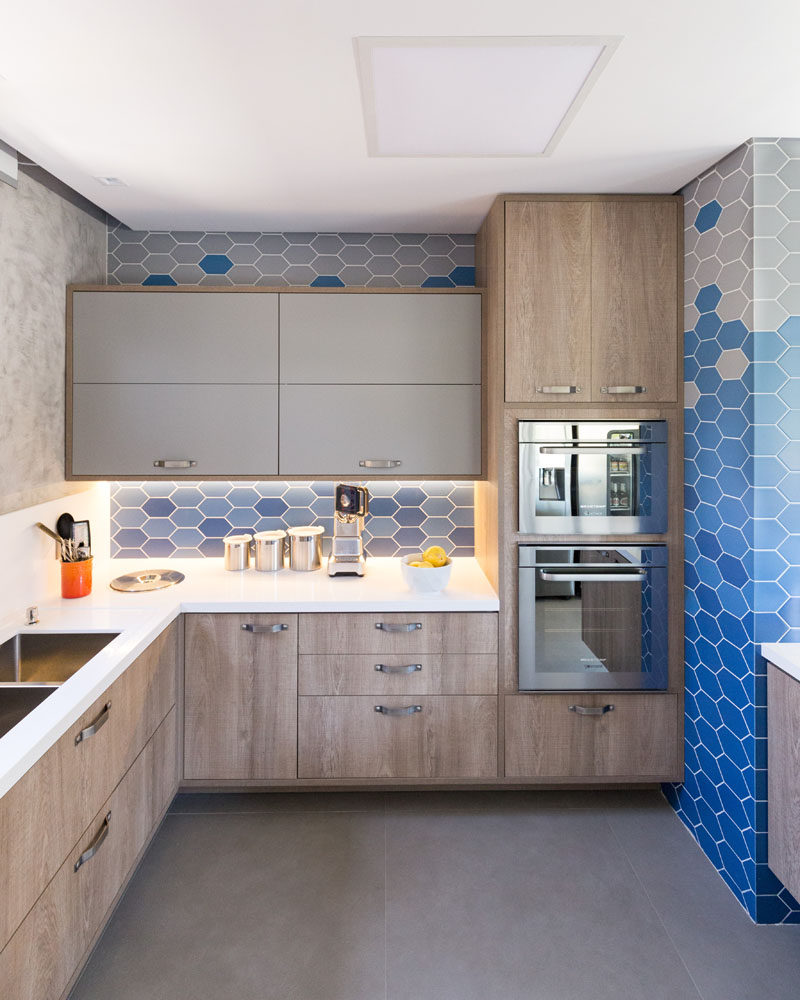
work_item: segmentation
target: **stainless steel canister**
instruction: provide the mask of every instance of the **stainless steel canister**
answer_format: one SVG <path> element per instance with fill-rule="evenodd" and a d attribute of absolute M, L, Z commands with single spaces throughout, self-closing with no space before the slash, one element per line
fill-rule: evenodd
<path fill-rule="evenodd" d="M 231 571 L 241 571 L 247 569 L 250 564 L 250 544 L 253 537 L 249 534 L 230 535 L 223 539 L 224 547 L 224 569 Z"/>
<path fill-rule="evenodd" d="M 292 527 L 287 530 L 289 538 L 289 559 L 290 569 L 298 571 L 309 571 L 321 568 L 323 526 L 317 526 Z"/>
<path fill-rule="evenodd" d="M 275 572 L 283 568 L 284 562 L 284 549 L 286 534 L 282 529 L 257 532 L 253 537 L 255 544 L 255 567 L 257 571 L 266 572 Z"/>

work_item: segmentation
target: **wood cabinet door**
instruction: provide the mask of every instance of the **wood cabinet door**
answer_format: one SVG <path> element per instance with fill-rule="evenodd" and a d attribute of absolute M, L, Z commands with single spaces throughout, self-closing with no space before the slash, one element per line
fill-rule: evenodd
<path fill-rule="evenodd" d="M 669 694 L 622 694 L 611 692 L 589 694 L 577 691 L 571 694 L 514 695 L 505 697 L 505 775 L 509 777 L 568 779 L 601 778 L 641 781 L 682 780 L 677 746 L 678 724 L 677 696 Z"/>
<path fill-rule="evenodd" d="M 304 778 L 495 778 L 497 771 L 497 698 L 469 696 L 342 696 L 336 697 L 300 697 L 299 702 L 299 777 Z"/>
<path fill-rule="evenodd" d="M 592 401 L 613 403 L 625 399 L 641 402 L 675 402 L 677 398 L 677 293 L 678 265 L 677 260 L 679 216 L 675 201 L 596 201 L 591 205 L 592 259 Z M 638 386 L 644 391 L 639 394 L 629 391 Z"/>
<path fill-rule="evenodd" d="M 531 201 L 506 203 L 505 396 L 507 402 L 584 401 L 589 400 L 592 343 L 591 328 L 591 259 L 592 207 L 590 202 L 560 201 Z M 565 395 L 571 386 L 575 395 Z"/>
<path fill-rule="evenodd" d="M 800 894 L 800 682 L 773 665 L 768 663 L 768 723 L 769 729 L 768 752 L 768 864 L 795 897 Z"/>
<path fill-rule="evenodd" d="M 281 779 L 297 777 L 297 614 L 187 614 L 186 619 L 185 652 L 185 737 L 184 778 L 189 779 Z"/>

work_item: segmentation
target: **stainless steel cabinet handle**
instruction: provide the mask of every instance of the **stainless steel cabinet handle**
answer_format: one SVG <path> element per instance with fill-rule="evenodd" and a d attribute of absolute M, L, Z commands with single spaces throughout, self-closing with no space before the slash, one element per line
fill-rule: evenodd
<path fill-rule="evenodd" d="M 76 872 L 97 853 L 108 835 L 111 815 L 111 810 L 106 815 L 99 831 L 97 835 L 86 850 L 80 855 L 74 866 L 74 872 Z"/>
<path fill-rule="evenodd" d="M 574 385 L 552 385 L 548 386 L 536 386 L 536 393 L 559 394 L 576 394 L 582 392 L 582 386 Z"/>
<path fill-rule="evenodd" d="M 100 713 L 93 723 L 79 732 L 75 738 L 75 745 L 79 744 L 97 733 L 105 724 L 108 720 L 112 701 L 108 701 Z"/>
<path fill-rule="evenodd" d="M 622 447 L 618 445 L 605 446 L 599 445 L 592 446 L 541 446 L 539 449 L 542 454 L 552 455 L 559 454 L 581 455 L 586 454 L 627 455 L 640 455 L 647 454 L 647 447 Z"/>
<path fill-rule="evenodd" d="M 182 459 L 180 460 L 156 460 L 152 463 L 155 468 L 172 469 L 194 468 L 198 463 L 194 460 Z"/>
<path fill-rule="evenodd" d="M 241 625 L 241 630 L 251 633 L 278 633 L 289 629 L 288 624 L 259 625 L 247 623 Z"/>
<path fill-rule="evenodd" d="M 379 663 L 375 665 L 375 671 L 381 672 L 387 674 L 409 674 L 422 670 L 422 664 L 411 664 L 399 666 L 395 665 L 388 665 Z"/>
<path fill-rule="evenodd" d="M 413 705 L 401 708 L 392 708 L 381 705 L 376 705 L 374 708 L 375 712 L 388 716 L 396 716 L 411 715 L 422 711 L 422 705 Z"/>
<path fill-rule="evenodd" d="M 403 624 L 398 624 L 378 622 L 375 624 L 375 628 L 382 631 L 395 633 L 400 632 L 407 633 L 422 629 L 422 623 L 418 622 Z"/>
<path fill-rule="evenodd" d="M 359 461 L 359 466 L 366 468 L 394 468 L 402 465 L 402 460 L 392 459 L 364 459 Z"/>
<path fill-rule="evenodd" d="M 634 573 L 598 573 L 594 574 L 586 573 L 562 573 L 539 570 L 539 578 L 544 581 L 577 582 L 622 582 L 643 583 L 646 576 L 646 571 L 638 571 Z"/>
<path fill-rule="evenodd" d="M 568 710 L 582 716 L 601 716 L 614 710 L 614 704 L 609 704 L 602 706 L 594 706 L 570 705 Z"/>
<path fill-rule="evenodd" d="M 647 387 L 639 385 L 622 385 L 618 386 L 601 386 L 601 393 L 614 394 L 641 394 L 647 392 Z"/>

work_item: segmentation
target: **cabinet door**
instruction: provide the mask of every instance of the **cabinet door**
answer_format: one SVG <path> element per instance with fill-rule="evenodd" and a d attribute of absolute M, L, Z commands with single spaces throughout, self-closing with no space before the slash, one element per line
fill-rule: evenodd
<path fill-rule="evenodd" d="M 768 723 L 769 729 L 768 752 L 768 865 L 795 897 L 800 896 L 800 682 L 774 666 L 768 663 Z"/>
<path fill-rule="evenodd" d="M 587 202 L 533 202 L 506 203 L 506 326 L 505 399 L 510 402 L 533 402 L 575 400 L 588 400 L 590 395 L 591 343 L 591 205 Z M 563 395 L 571 388 L 580 394 L 569 396 Z"/>
<path fill-rule="evenodd" d="M 74 382 L 121 383 L 277 383 L 278 358 L 278 294 L 230 292 L 80 291 L 73 293 L 73 378 Z"/>
<path fill-rule="evenodd" d="M 79 385 L 73 386 L 72 474 L 78 476 L 135 476 L 148 479 L 179 476 L 247 476 L 274 475 L 277 471 L 276 431 L 278 412 L 278 386 L 258 385 Z M 156 466 L 156 462 L 178 462 L 173 466 Z"/>
<path fill-rule="evenodd" d="M 190 614 L 186 616 L 185 655 L 185 737 L 184 776 L 188 779 L 252 779 L 295 778 L 297 774 L 296 722 L 297 714 L 297 615 Z"/>
<path fill-rule="evenodd" d="M 383 475 L 465 477 L 481 474 L 481 388 L 476 385 L 347 385 L 297 385 L 280 387 L 280 449 L 279 474 L 314 477 L 319 475 L 371 477 Z"/>
<path fill-rule="evenodd" d="M 623 780 L 681 780 L 677 744 L 678 725 L 676 696 L 668 694 L 589 694 L 577 693 L 566 695 L 514 695 L 505 697 L 505 773 L 507 777 L 556 778 L 611 778 Z M 612 704 L 614 709 L 601 711 Z"/>
<path fill-rule="evenodd" d="M 483 778 L 497 776 L 497 700 L 493 697 L 452 696 L 421 697 L 300 697 L 299 702 L 299 778 Z"/>
<path fill-rule="evenodd" d="M 362 383 L 481 384 L 481 303 L 479 294 L 404 293 L 400 294 L 296 294 L 280 295 L 280 358 L 282 383 L 308 383 L 341 384 Z"/>
<path fill-rule="evenodd" d="M 677 398 L 677 247 L 679 215 L 674 201 L 602 202 L 592 203 L 592 397 L 594 401 L 609 402 L 630 399 L 642 402 L 674 402 Z M 639 386 L 645 394 L 632 394 L 629 390 Z"/>

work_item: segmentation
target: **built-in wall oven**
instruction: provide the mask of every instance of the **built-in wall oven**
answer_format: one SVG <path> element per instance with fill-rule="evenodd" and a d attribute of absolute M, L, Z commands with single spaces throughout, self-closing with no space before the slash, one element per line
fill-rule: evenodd
<path fill-rule="evenodd" d="M 519 531 L 532 534 L 597 535 L 644 533 L 659 534 L 667 531 L 667 421 L 629 421 L 519 421 Z"/>
<path fill-rule="evenodd" d="M 667 548 L 663 545 L 545 545 L 523 544 L 519 546 L 519 690 L 666 690 L 668 681 Z"/>

